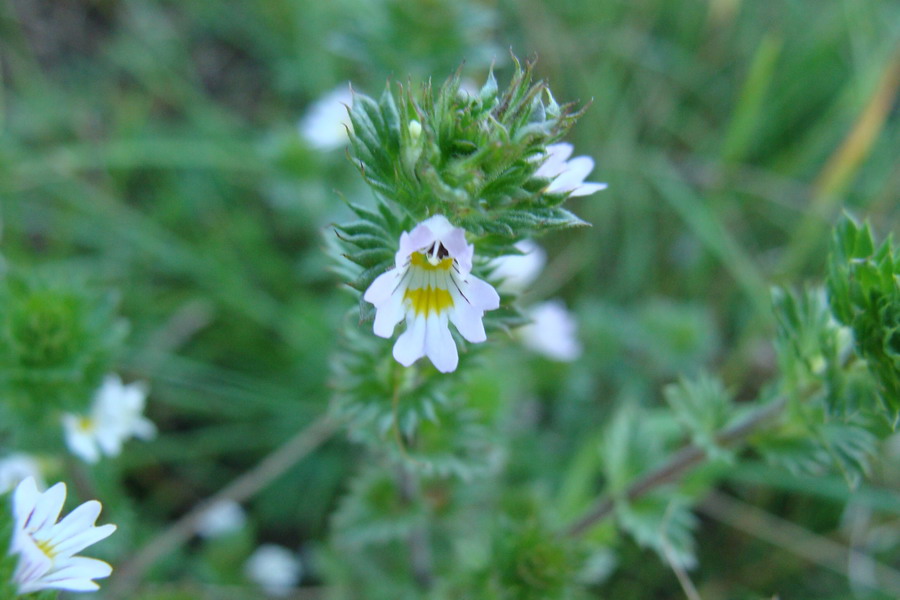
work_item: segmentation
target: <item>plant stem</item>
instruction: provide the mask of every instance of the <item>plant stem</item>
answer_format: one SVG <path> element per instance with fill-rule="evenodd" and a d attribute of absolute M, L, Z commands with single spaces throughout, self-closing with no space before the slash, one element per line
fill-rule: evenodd
<path fill-rule="evenodd" d="M 706 451 L 695 445 L 689 445 L 676 452 L 667 462 L 634 481 L 621 497 L 628 501 L 636 500 L 652 490 L 678 478 L 691 468 L 703 462 L 706 458 Z M 743 440 L 763 425 L 781 414 L 786 405 L 786 398 L 780 397 L 739 423 L 724 429 L 716 436 L 716 443 L 722 446 L 730 446 Z M 593 526 L 611 514 L 615 506 L 616 498 L 606 495 L 600 498 L 589 511 L 567 529 L 568 536 L 579 536 L 585 533 Z"/>
<path fill-rule="evenodd" d="M 119 568 L 109 588 L 109 598 L 114 600 L 128 598 L 145 572 L 163 556 L 172 552 L 196 534 L 198 525 L 209 510 L 224 501 L 244 502 L 272 482 L 303 458 L 330 438 L 341 422 L 326 415 L 319 418 L 260 461 L 255 467 L 239 476 L 218 492 L 200 503 L 141 548 Z"/>

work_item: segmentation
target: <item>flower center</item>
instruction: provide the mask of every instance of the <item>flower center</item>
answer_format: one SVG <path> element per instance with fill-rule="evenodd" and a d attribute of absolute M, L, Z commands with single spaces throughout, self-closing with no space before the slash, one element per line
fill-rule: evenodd
<path fill-rule="evenodd" d="M 417 316 L 423 315 L 427 317 L 432 312 L 439 314 L 445 310 L 453 306 L 453 300 L 450 292 L 446 289 L 436 288 L 429 286 L 424 288 L 414 289 L 406 289 L 404 296 L 404 300 L 408 299 L 411 303 L 412 308 Z"/>
<path fill-rule="evenodd" d="M 78 429 L 86 433 L 91 432 L 94 428 L 94 424 L 93 420 L 89 417 L 85 416 L 78 417 L 77 425 Z"/>
<path fill-rule="evenodd" d="M 55 546 L 47 540 L 34 540 L 37 547 L 42 553 L 50 559 L 53 560 L 56 555 Z"/>
<path fill-rule="evenodd" d="M 444 246 L 438 242 L 422 252 L 413 252 L 411 255 L 411 265 L 419 267 L 431 271 L 440 270 L 447 271 L 452 267 L 454 260 Z"/>

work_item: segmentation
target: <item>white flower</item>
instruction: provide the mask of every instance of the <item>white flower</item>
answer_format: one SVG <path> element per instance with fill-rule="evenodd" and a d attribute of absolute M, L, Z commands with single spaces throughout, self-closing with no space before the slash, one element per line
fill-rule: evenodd
<path fill-rule="evenodd" d="M 539 245 L 530 239 L 526 239 L 515 244 L 515 248 L 523 253 L 519 255 L 507 255 L 498 257 L 490 261 L 488 266 L 492 268 L 492 276 L 500 282 L 497 289 L 509 293 L 521 293 L 535 280 L 546 262 L 546 253 Z"/>
<path fill-rule="evenodd" d="M 538 177 L 552 179 L 551 183 L 546 189 L 546 193 L 568 193 L 572 196 L 586 196 L 607 188 L 607 184 L 603 183 L 585 182 L 584 180 L 594 168 L 594 160 L 587 156 L 579 156 L 567 161 L 573 150 L 573 145 L 566 143 L 559 143 L 547 146 L 547 155 L 544 161 L 534 174 Z"/>
<path fill-rule="evenodd" d="M 90 463 L 96 463 L 102 454 L 109 456 L 117 456 L 121 451 L 123 443 L 132 436 L 145 440 L 152 438 L 156 432 L 154 424 L 142 415 L 147 393 L 146 386 L 142 383 L 135 383 L 124 385 L 117 375 L 108 375 L 95 395 L 90 415 L 63 414 L 63 423 L 67 445 L 72 453 Z"/>
<path fill-rule="evenodd" d="M 218 502 L 209 508 L 201 517 L 197 525 L 197 534 L 205 538 L 213 538 L 237 531 L 243 526 L 246 520 L 245 514 L 240 504 L 233 500 L 224 500 Z"/>
<path fill-rule="evenodd" d="M 353 101 L 352 95 L 349 85 L 345 84 L 328 93 L 313 104 L 307 113 L 298 124 L 299 133 L 314 148 L 325 151 L 339 148 L 348 142 L 347 129 L 351 124 L 347 108 Z"/>
<path fill-rule="evenodd" d="M 264 544 L 257 548 L 248 559 L 244 568 L 247 576 L 265 590 L 269 594 L 275 596 L 285 596 L 299 582 L 302 575 L 302 566 L 297 556 L 289 550 L 281 546 L 270 544 Z"/>
<path fill-rule="evenodd" d="M 450 372 L 456 369 L 458 362 L 457 349 L 447 322 L 452 322 L 463 338 L 473 343 L 484 342 L 486 337 L 482 319 L 484 312 L 499 308 L 499 296 L 492 286 L 471 274 L 474 246 L 466 243 L 464 229 L 453 227 L 445 217 L 437 214 L 419 224 L 410 232 L 404 232 L 400 238 L 400 246 L 395 256 L 395 268 L 377 277 L 363 295 L 377 309 L 373 330 L 376 335 L 386 338 L 391 336 L 397 323 L 406 317 L 406 329 L 393 346 L 393 356 L 401 365 L 408 366 L 426 355 L 440 372 Z"/>
<path fill-rule="evenodd" d="M 96 527 L 95 523 L 102 507 L 96 499 L 82 504 L 57 523 L 66 495 L 65 483 L 58 483 L 45 492 L 39 492 L 33 478 L 27 478 L 18 485 L 13 495 L 13 508 L 15 523 L 9 554 L 18 557 L 18 563 L 13 575 L 13 582 L 17 585 L 20 595 L 47 589 L 78 591 L 93 591 L 100 588 L 93 580 L 108 577 L 113 569 L 105 561 L 73 555 L 83 549 L 111 535 L 117 527 L 111 524 Z"/>
<path fill-rule="evenodd" d="M 520 328 L 519 333 L 524 344 L 534 351 L 554 360 L 567 362 L 575 360 L 581 355 L 582 349 L 581 345 L 577 338 L 577 323 L 560 300 L 552 300 L 530 307 L 527 312 L 532 322 Z"/>
<path fill-rule="evenodd" d="M 0 459 L 0 494 L 3 494 L 11 490 L 26 478 L 31 477 L 35 479 L 40 487 L 44 487 L 43 481 L 41 475 L 41 470 L 37 460 L 31 456 L 23 453 L 15 453 Z"/>

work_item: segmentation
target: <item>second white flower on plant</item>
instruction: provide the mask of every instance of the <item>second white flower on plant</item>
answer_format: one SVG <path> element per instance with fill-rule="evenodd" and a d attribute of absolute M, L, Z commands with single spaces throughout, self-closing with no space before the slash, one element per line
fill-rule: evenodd
<path fill-rule="evenodd" d="M 63 414 L 63 424 L 67 446 L 71 452 L 89 463 L 96 463 L 102 454 L 109 456 L 117 456 L 121 451 L 123 443 L 131 437 L 135 437 L 146 440 L 152 438 L 156 432 L 154 424 L 142 415 L 148 391 L 143 383 L 123 384 L 118 375 L 108 375 L 95 395 L 89 415 Z"/>
<path fill-rule="evenodd" d="M 451 372 L 457 368 L 458 352 L 447 323 L 452 323 L 463 338 L 472 343 L 480 343 L 486 339 L 482 318 L 485 311 L 498 309 L 500 297 L 491 285 L 471 274 L 474 246 L 466 242 L 464 230 L 453 226 L 443 215 L 435 215 L 419 224 L 409 232 L 403 232 L 395 259 L 395 268 L 377 277 L 364 294 L 364 299 L 377 307 L 373 330 L 376 335 L 386 338 L 391 336 L 397 323 L 406 318 L 406 329 L 393 346 L 393 356 L 401 365 L 408 366 L 426 355 L 440 372 Z"/>

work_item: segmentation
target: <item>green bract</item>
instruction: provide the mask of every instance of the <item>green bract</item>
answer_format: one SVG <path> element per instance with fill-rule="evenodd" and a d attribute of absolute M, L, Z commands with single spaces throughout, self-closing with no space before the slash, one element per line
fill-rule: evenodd
<path fill-rule="evenodd" d="M 876 246 L 869 224 L 861 226 L 847 216 L 835 229 L 829 263 L 828 288 L 832 309 L 836 318 L 852 329 L 857 352 L 867 363 L 871 372 L 878 379 L 881 401 L 895 430 L 900 423 L 900 258 L 890 235 L 880 246 Z"/>

